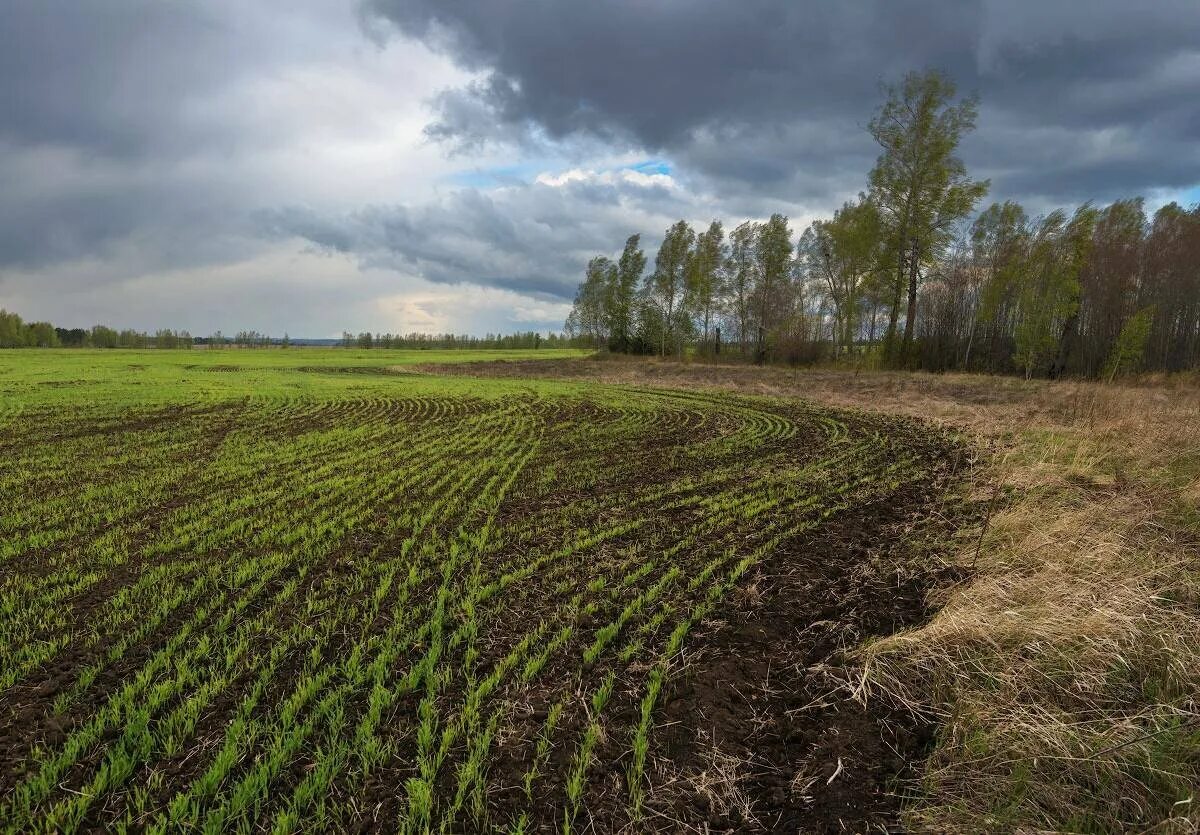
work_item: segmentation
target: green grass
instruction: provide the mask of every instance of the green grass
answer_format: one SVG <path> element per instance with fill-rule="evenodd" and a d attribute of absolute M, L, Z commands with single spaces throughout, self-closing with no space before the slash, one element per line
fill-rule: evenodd
<path fill-rule="evenodd" d="M 593 790 L 590 767 L 599 755 L 625 759 L 630 816 L 641 813 L 656 707 L 672 664 L 697 624 L 722 604 L 752 566 L 841 510 L 879 500 L 926 477 L 930 461 L 887 421 L 766 399 L 548 381 L 433 376 L 412 365 L 529 356 L 530 352 L 294 350 L 196 351 L 12 351 L 0 358 L 0 697 L 9 764 L 0 775 L 0 832 L 44 832 L 99 828 L 156 831 L 311 831 L 371 825 L 414 832 L 581 825 Z M 517 764 L 499 778 L 490 771 L 498 761 Z"/>

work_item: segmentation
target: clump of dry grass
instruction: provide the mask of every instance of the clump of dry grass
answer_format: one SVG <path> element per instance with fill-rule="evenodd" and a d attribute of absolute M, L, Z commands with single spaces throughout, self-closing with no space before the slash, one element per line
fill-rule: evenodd
<path fill-rule="evenodd" d="M 1194 388 L 1040 384 L 1026 392 L 1024 417 L 1014 418 L 1011 405 L 991 410 L 991 435 L 1006 438 L 1006 451 L 990 475 L 1007 486 L 1010 498 L 992 519 L 980 548 L 961 557 L 978 563 L 971 579 L 946 593 L 939 613 L 927 626 L 877 642 L 863 650 L 863 692 L 893 698 L 938 717 L 943 730 L 925 770 L 921 799 L 907 814 L 913 829 L 941 831 L 1196 831 L 1200 826 L 1200 531 L 1196 497 L 1200 471 L 1200 398 Z"/>

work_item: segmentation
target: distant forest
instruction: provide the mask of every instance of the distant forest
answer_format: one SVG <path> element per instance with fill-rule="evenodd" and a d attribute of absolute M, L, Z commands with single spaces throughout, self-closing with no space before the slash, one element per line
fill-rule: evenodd
<path fill-rule="evenodd" d="M 50 348 L 67 347 L 134 348 L 156 347 L 167 348 L 191 348 L 196 340 L 186 331 L 161 329 L 152 334 L 131 329 L 117 330 L 100 324 L 87 329 L 77 328 L 68 329 L 55 326 L 48 322 L 26 322 L 18 314 L 0 309 L 0 348 L 14 348 L 33 347 Z"/>
<path fill-rule="evenodd" d="M 209 348 L 283 348 L 302 345 L 334 345 L 347 348 L 426 349 L 504 349 L 569 347 L 589 340 L 572 339 L 560 334 L 544 335 L 531 331 L 508 334 L 488 334 L 482 337 L 463 334 L 401 334 L 363 332 L 356 334 L 344 331 L 341 339 L 293 340 L 286 334 L 282 337 L 273 337 L 254 330 L 242 331 L 228 337 L 219 331 L 207 337 L 194 337 L 186 331 L 160 329 L 152 333 L 129 329 L 117 330 L 100 324 L 89 328 L 64 329 L 47 322 L 26 322 L 17 314 L 0 309 L 0 348 L 133 348 L 188 349 L 198 346 Z"/>
<path fill-rule="evenodd" d="M 913 73 L 888 90 L 868 128 L 882 150 L 863 193 L 826 219 L 815 221 L 795 240 L 787 217 L 777 213 L 765 222 L 746 222 L 727 232 L 719 220 L 698 233 L 682 220 L 667 229 L 650 272 L 636 233 L 616 260 L 603 255 L 590 260 L 566 325 L 567 334 L 615 352 L 673 355 L 689 351 L 800 363 L 833 360 L 911 369 L 1016 372 L 1028 376 L 1110 376 L 1135 370 L 1180 370 L 1200 367 L 1200 206 L 1166 205 L 1147 219 L 1142 198 L 1119 200 L 1101 208 L 1090 204 L 1033 217 L 1016 202 L 996 203 L 977 213 L 990 183 L 972 179 L 956 153 L 961 138 L 975 126 L 977 99 L 956 99 L 955 85 L 940 72 Z"/>
<path fill-rule="evenodd" d="M 547 336 L 533 330 L 504 335 L 489 333 L 482 337 L 463 334 L 432 334 L 412 333 L 405 335 L 387 333 L 377 334 L 366 332 L 355 334 L 344 332 L 340 343 L 341 347 L 399 349 L 506 349 L 571 347 L 575 344 L 590 344 L 590 340 L 577 338 L 573 340 L 564 335 L 552 333 Z"/>

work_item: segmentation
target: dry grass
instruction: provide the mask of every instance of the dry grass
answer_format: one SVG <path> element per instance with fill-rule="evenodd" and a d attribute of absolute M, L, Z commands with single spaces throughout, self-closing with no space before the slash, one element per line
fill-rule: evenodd
<path fill-rule="evenodd" d="M 979 376 L 794 370 L 647 361 L 613 360 L 503 366 L 490 373 L 540 373 L 626 383 L 710 387 L 773 395 L 799 396 L 830 404 L 909 414 L 953 425 L 974 434 L 995 452 L 976 489 L 983 498 L 999 497 L 983 537 L 965 547 L 958 559 L 973 570 L 967 581 L 941 593 L 941 611 L 928 625 L 863 647 L 859 697 L 892 699 L 938 718 L 942 729 L 905 822 L 915 831 L 1199 832 L 1200 828 L 1200 380 L 1185 377 L 1144 379 L 1132 384 L 1030 381 Z"/>
<path fill-rule="evenodd" d="M 1031 387 L 1027 415 L 1008 407 L 990 410 L 990 436 L 1003 441 L 991 478 L 1006 486 L 1008 497 L 990 523 L 971 580 L 946 593 L 940 613 L 928 626 L 875 643 L 863 651 L 865 688 L 938 715 L 944 729 L 925 771 L 922 802 L 909 811 L 909 825 L 920 830 L 1128 831 L 1195 832 L 1200 827 L 1200 531 L 1196 486 L 1200 467 L 1200 398 L 1193 387 L 1040 384 Z"/>

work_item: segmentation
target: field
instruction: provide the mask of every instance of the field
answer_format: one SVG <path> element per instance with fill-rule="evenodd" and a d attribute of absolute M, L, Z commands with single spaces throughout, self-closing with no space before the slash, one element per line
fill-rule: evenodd
<path fill-rule="evenodd" d="M 902 818 L 910 832 L 1111 832 L 1196 833 L 1200 829 L 1200 380 L 1194 375 L 1152 375 L 1113 383 L 1031 380 L 979 375 L 809 370 L 667 362 L 569 360 L 547 363 L 526 360 L 483 365 L 472 373 L 501 377 L 551 377 L 598 383 L 758 394 L 901 415 L 954 427 L 988 452 L 970 477 L 972 495 L 984 504 L 983 525 L 966 525 L 951 554 L 927 552 L 929 570 L 945 559 L 961 571 L 961 582 L 931 589 L 930 602 L 939 610 L 928 622 L 849 651 L 854 698 L 919 714 L 938 728 L 905 801 Z"/>
<path fill-rule="evenodd" d="M 834 697 L 852 677 L 843 651 L 926 619 L 926 594 L 940 576 L 924 567 L 976 506 L 956 487 L 975 462 L 961 435 L 907 418 L 773 397 L 602 382 L 470 376 L 449 363 L 505 355 L 304 349 L 288 351 L 12 351 L 0 356 L 0 821 L 6 831 L 379 831 L 428 832 L 858 830 L 895 819 L 900 801 L 893 791 L 928 741 L 928 728 L 905 711 Z"/>

